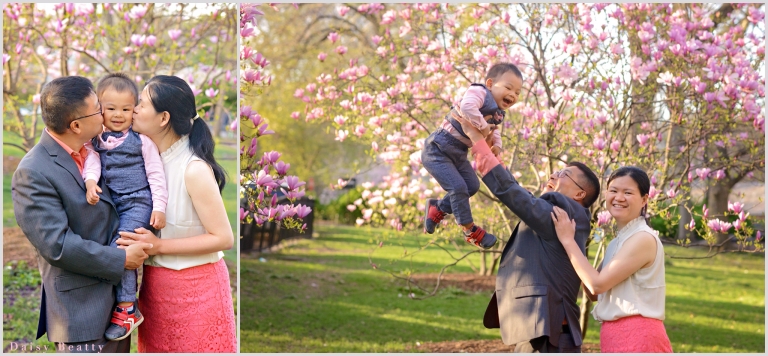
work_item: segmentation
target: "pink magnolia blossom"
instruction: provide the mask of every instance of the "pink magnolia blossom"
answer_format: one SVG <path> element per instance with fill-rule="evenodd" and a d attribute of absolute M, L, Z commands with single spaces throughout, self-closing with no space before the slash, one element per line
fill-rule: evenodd
<path fill-rule="evenodd" d="M 733 203 L 729 200 L 727 205 L 728 211 L 730 211 L 736 214 L 738 214 L 743 211 L 744 205 L 740 202 L 733 202 Z"/>
<path fill-rule="evenodd" d="M 320 53 L 319 53 L 317 57 L 319 61 L 323 62 L 326 59 L 327 55 L 326 53 L 322 52 Z"/>
<path fill-rule="evenodd" d="M 598 215 L 598 220 L 597 222 L 598 226 L 603 226 L 609 223 L 613 217 L 612 216 L 609 211 L 601 211 Z"/>
<path fill-rule="evenodd" d="M 726 177 L 726 174 L 724 169 L 722 169 L 715 172 L 714 173 L 714 177 L 716 180 L 720 180 Z"/>
<path fill-rule="evenodd" d="M 130 38 L 131 43 L 135 46 L 138 47 L 142 46 L 146 40 L 146 36 L 143 35 L 133 34 Z"/>
<path fill-rule="evenodd" d="M 347 130 L 337 130 L 337 134 L 335 140 L 342 142 L 348 137 L 349 133 L 349 131 Z"/>
<path fill-rule="evenodd" d="M 645 134 L 638 134 L 636 137 L 641 146 L 646 146 L 644 145 L 648 144 L 651 135 Z"/>
<path fill-rule="evenodd" d="M 249 156 L 253 156 L 256 154 L 258 145 L 257 138 L 258 137 L 254 137 L 251 141 L 249 148 L 247 152 Z"/>
<path fill-rule="evenodd" d="M 213 98 L 218 94 L 219 90 L 215 90 L 212 88 L 208 88 L 210 89 L 205 90 L 205 94 L 210 98 Z"/>
<path fill-rule="evenodd" d="M 704 180 L 708 177 L 711 171 L 711 169 L 707 168 L 700 168 L 702 169 L 697 169 L 695 170 L 696 174 L 699 178 L 699 179 Z"/>
<path fill-rule="evenodd" d="M 347 47 L 343 46 L 338 46 L 335 50 L 336 53 L 340 55 L 344 55 L 347 51 Z"/>
<path fill-rule="evenodd" d="M 287 185 L 288 189 L 292 191 L 306 184 L 305 182 L 300 181 L 298 177 L 296 176 L 287 176 L 284 181 Z"/>
<path fill-rule="evenodd" d="M 618 140 L 614 140 L 610 145 L 610 149 L 616 152 L 618 152 L 621 146 L 620 142 Z"/>
<path fill-rule="evenodd" d="M 659 191 L 653 186 L 651 186 L 649 190 L 649 199 L 653 199 L 654 198 L 659 194 Z"/>
<path fill-rule="evenodd" d="M 256 177 L 255 185 L 259 186 L 270 187 L 274 189 L 274 188 L 278 187 L 278 184 L 274 181 L 272 177 L 262 170 L 261 169 Z"/>
<path fill-rule="evenodd" d="M 738 219 L 743 222 L 749 217 L 749 213 L 745 211 L 742 211 L 738 213 Z"/>
<path fill-rule="evenodd" d="M 298 218 L 302 219 L 308 215 L 311 211 L 311 210 L 312 209 L 307 206 L 300 204 L 295 207 Z"/>
<path fill-rule="evenodd" d="M 291 191 L 285 192 L 286 197 L 290 200 L 293 201 L 301 198 L 305 195 L 305 191 L 303 190 L 299 191 Z"/>
<path fill-rule="evenodd" d="M 331 42 L 331 43 L 335 43 L 340 37 L 340 35 L 336 32 L 330 32 L 327 37 Z"/>
<path fill-rule="evenodd" d="M 725 222 L 718 219 L 708 220 L 707 225 L 711 230 L 723 233 L 727 233 L 728 231 L 732 226 L 733 225 L 729 222 Z"/>
<path fill-rule="evenodd" d="M 280 161 L 275 164 L 274 165 L 275 168 L 278 175 L 282 175 L 281 176 L 286 174 L 288 169 L 290 168 L 290 164 L 286 163 L 282 162 L 284 161 Z"/>
<path fill-rule="evenodd" d="M 275 131 L 267 129 L 268 125 L 268 124 L 265 123 L 265 124 L 259 127 L 258 130 L 258 135 L 261 136 L 273 134 L 275 133 Z"/>
<path fill-rule="evenodd" d="M 606 147 L 606 143 L 604 139 L 597 137 L 599 138 L 595 138 L 593 142 L 594 147 L 599 151 L 601 151 Z"/>
<path fill-rule="evenodd" d="M 146 37 L 146 45 L 152 47 L 156 44 L 157 39 L 156 36 L 152 35 L 150 35 Z"/>
<path fill-rule="evenodd" d="M 270 164 L 276 163 L 277 162 L 281 155 L 279 152 L 275 151 L 272 151 L 268 152 L 264 152 L 263 158 L 265 163 Z"/>
<path fill-rule="evenodd" d="M 667 190 L 666 194 L 669 198 L 673 198 L 677 195 L 677 191 L 674 189 L 671 189 Z"/>
<path fill-rule="evenodd" d="M 175 41 L 179 39 L 182 33 L 182 31 L 178 29 L 173 29 L 168 31 L 168 34 L 171 39 L 171 40 Z"/>
<path fill-rule="evenodd" d="M 335 117 L 333 121 L 338 125 L 341 126 L 343 126 L 346 121 L 348 120 L 346 117 L 339 115 Z"/>

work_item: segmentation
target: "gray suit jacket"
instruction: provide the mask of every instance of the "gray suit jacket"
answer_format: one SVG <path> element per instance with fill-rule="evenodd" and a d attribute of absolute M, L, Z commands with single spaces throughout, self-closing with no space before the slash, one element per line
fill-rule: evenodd
<path fill-rule="evenodd" d="M 543 194 L 538 199 L 521 186 L 502 165 L 497 165 L 482 179 L 494 195 L 522 220 L 514 230 L 501 256 L 494 295 L 484 317 L 485 327 L 500 327 L 503 343 L 510 345 L 547 335 L 551 344 L 558 346 L 564 318 L 568 322 L 575 346 L 581 346 L 582 340 L 579 324 L 579 309 L 576 303 L 580 280 L 557 237 L 550 213 L 555 205 L 565 210 L 571 218 L 576 220 L 576 232 L 575 239 L 581 250 L 585 253 L 585 243 L 590 231 L 589 211 L 576 201 L 556 192 Z"/>
<path fill-rule="evenodd" d="M 42 297 L 37 339 L 47 332 L 49 341 L 70 343 L 94 340 L 102 337 L 110 322 L 112 309 L 115 304 L 115 285 L 119 284 L 124 269 L 125 251 L 109 246 L 110 238 L 116 233 L 119 223 L 117 212 L 102 178 L 100 201 L 95 205 L 87 204 L 85 185 L 74 160 L 45 130 L 38 144 L 31 149 L 20 162 L 12 180 L 12 195 L 15 216 L 20 227 L 39 254 L 39 267 L 42 279 Z"/>

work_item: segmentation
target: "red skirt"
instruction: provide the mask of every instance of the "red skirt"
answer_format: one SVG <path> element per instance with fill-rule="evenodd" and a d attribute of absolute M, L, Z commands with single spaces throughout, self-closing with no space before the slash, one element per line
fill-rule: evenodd
<path fill-rule="evenodd" d="M 144 266 L 142 282 L 139 295 L 138 305 L 145 319 L 138 329 L 138 351 L 144 353 L 196 352 L 215 353 L 237 353 L 237 346 L 234 310 L 231 293 L 229 275 L 225 261 L 222 259 L 217 262 L 180 270 L 174 270 L 160 267 Z"/>
<path fill-rule="evenodd" d="M 661 320 L 651 318 L 647 318 L 640 315 L 634 315 L 616 320 L 603 322 L 600 332 L 600 344 L 602 353 L 673 353 L 672 348 L 664 326 Z"/>

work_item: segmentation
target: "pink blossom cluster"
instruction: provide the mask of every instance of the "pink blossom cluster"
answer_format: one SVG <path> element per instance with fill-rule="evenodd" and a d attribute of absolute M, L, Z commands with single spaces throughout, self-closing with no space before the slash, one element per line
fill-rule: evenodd
<path fill-rule="evenodd" d="M 240 221 L 254 220 L 256 224 L 261 225 L 268 221 L 280 223 L 285 227 L 303 230 L 308 226 L 301 221 L 311 212 L 311 208 L 302 204 L 296 204 L 296 200 L 302 198 L 306 193 L 302 187 L 306 184 L 296 176 L 287 175 L 291 165 L 279 159 L 282 154 L 276 151 L 265 151 L 258 157 L 258 141 L 260 137 L 275 134 L 273 130 L 268 129 L 269 123 L 250 106 L 241 104 L 239 126 L 241 134 L 240 139 L 241 168 L 240 181 L 244 197 L 247 201 L 248 209 L 240 207 Z M 262 12 L 257 8 L 257 4 L 240 4 L 241 20 L 240 24 L 243 41 L 240 49 L 241 57 L 241 70 L 246 69 L 242 79 L 246 83 L 264 85 L 271 84 L 271 77 L 264 81 L 260 71 L 254 70 L 251 66 L 264 69 L 270 62 L 261 54 L 249 47 L 245 39 L 251 35 L 251 31 Z M 289 203 L 280 203 L 279 194 L 286 198 Z M 258 80 L 253 80 L 252 76 L 258 76 Z M 233 129 L 239 128 L 233 125 Z"/>
<path fill-rule="evenodd" d="M 291 113 L 292 118 L 332 123 L 338 142 L 352 139 L 368 143 L 373 154 L 394 168 L 386 187 L 370 192 L 367 208 L 400 219 L 393 225 L 413 221 L 411 208 L 423 203 L 419 198 L 433 186 L 423 187 L 418 194 L 395 197 L 397 204 L 389 208 L 384 202 L 394 202 L 383 193 L 429 179 L 419 160 L 425 138 L 441 124 L 450 106 L 458 102 L 470 83 L 484 81 L 486 71 L 494 62 L 513 62 L 521 69 L 524 80 L 519 102 L 510 108 L 502 129 L 504 149 L 501 157 L 511 170 L 521 172 L 521 181 L 537 182 L 541 178 L 529 172 L 552 172 L 560 162 L 541 158 L 568 156 L 570 160 L 583 162 L 601 174 L 627 164 L 660 171 L 651 198 L 671 204 L 684 202 L 696 176 L 708 184 L 764 169 L 764 78 L 757 69 L 764 59 L 764 34 L 754 27 L 722 25 L 725 30 L 713 32 L 712 10 L 700 4 L 688 4 L 685 12 L 667 4 L 387 4 L 373 7 L 379 31 L 365 34 L 368 46 L 350 46 L 357 38 L 332 30 L 316 58 L 326 71 L 293 94 L 307 105 L 304 111 Z M 763 18 L 761 6 L 751 4 L 735 6 L 735 12 L 751 21 Z M 369 12 L 370 8 L 350 12 L 349 6 L 336 6 L 338 16 L 357 22 L 360 11 Z M 687 141 L 667 146 L 672 133 L 682 133 Z M 539 39 L 553 42 L 546 52 L 535 51 Z M 691 162 L 686 173 L 669 168 L 677 162 Z M 632 35 L 638 46 L 630 48 L 625 38 Z M 634 113 L 646 104 L 648 114 Z M 543 17 L 526 17 L 524 13 L 538 13 Z M 657 202 L 652 202 L 653 209 L 665 209 Z M 735 162 L 756 162 L 738 167 Z M 655 93 L 665 93 L 661 101 Z M 711 151 L 714 145 L 724 150 Z M 742 152 L 756 153 L 737 157 Z M 430 190 L 431 198 L 439 194 Z"/>

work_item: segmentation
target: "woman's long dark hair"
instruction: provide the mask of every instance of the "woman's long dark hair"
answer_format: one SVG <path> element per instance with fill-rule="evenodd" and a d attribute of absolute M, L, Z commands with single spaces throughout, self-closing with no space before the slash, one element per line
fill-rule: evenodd
<path fill-rule="evenodd" d="M 638 167 L 630 166 L 624 166 L 612 172 L 606 184 L 607 187 L 615 178 L 626 176 L 629 176 L 637 184 L 641 197 L 649 195 L 651 185 L 650 180 L 646 172 Z M 648 223 L 648 217 L 646 216 L 647 208 L 647 204 L 643 207 L 640 213 L 646 220 Z"/>
<path fill-rule="evenodd" d="M 178 136 L 189 135 L 189 144 L 195 154 L 211 166 L 220 191 L 221 192 L 226 183 L 226 174 L 224 170 L 216 161 L 213 154 L 215 143 L 207 125 L 201 118 L 193 119 L 197 116 L 195 100 L 195 96 L 187 82 L 180 78 L 173 76 L 159 75 L 150 79 L 146 85 L 147 93 L 156 112 L 162 112 L 167 111 L 170 115 L 170 127 Z"/>

